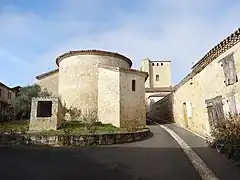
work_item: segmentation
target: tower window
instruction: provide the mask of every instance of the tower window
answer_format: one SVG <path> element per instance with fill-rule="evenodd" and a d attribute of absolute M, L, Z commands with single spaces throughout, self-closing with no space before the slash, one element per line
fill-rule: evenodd
<path fill-rule="evenodd" d="M 156 81 L 159 81 L 159 75 L 156 75 Z"/>
<path fill-rule="evenodd" d="M 161 66 L 163 66 L 163 63 L 161 63 Z"/>
<path fill-rule="evenodd" d="M 154 63 L 152 63 L 152 66 L 154 66 Z"/>
<path fill-rule="evenodd" d="M 136 89 L 136 81 L 134 80 L 132 80 L 132 91 L 135 91 Z"/>
<path fill-rule="evenodd" d="M 157 63 L 157 66 L 159 66 L 159 63 Z"/>

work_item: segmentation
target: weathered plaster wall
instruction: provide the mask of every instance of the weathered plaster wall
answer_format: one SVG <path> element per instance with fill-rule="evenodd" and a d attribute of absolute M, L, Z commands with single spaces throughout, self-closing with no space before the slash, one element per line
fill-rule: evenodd
<path fill-rule="evenodd" d="M 118 69 L 118 68 L 113 69 L 113 67 L 109 68 L 100 66 L 99 68 L 98 85 L 98 115 L 99 121 L 105 124 L 110 123 L 116 127 L 120 127 L 120 81 L 119 77 L 120 73 Z"/>
<path fill-rule="evenodd" d="M 146 124 L 146 118 L 145 97 L 145 79 L 146 75 L 145 74 L 143 75 L 138 73 L 134 73 L 126 71 L 120 71 L 120 111 L 121 127 L 125 127 L 127 123 L 131 123 L 138 122 L 137 124 L 141 126 L 145 126 Z M 135 80 L 136 84 L 136 86 L 135 91 L 132 91 L 132 80 Z"/>
<path fill-rule="evenodd" d="M 98 104 L 97 99 L 98 101 L 98 69 L 97 65 L 98 63 L 107 65 L 112 66 L 120 67 L 129 68 L 129 64 L 125 61 L 121 59 L 115 57 L 95 55 L 76 55 L 78 56 L 73 56 L 63 59 L 59 64 L 59 95 L 61 96 L 61 100 L 66 103 L 67 107 L 73 106 L 82 109 L 97 108 Z"/>
<path fill-rule="evenodd" d="M 36 85 L 37 83 L 41 88 L 42 89 L 47 89 L 48 91 L 48 92 L 52 93 L 53 96 L 58 96 L 58 80 L 59 76 L 58 71 L 56 72 L 51 74 L 47 76 L 43 77 L 36 81 Z"/>
<path fill-rule="evenodd" d="M 240 42 L 230 49 L 223 53 L 200 72 L 182 86 L 176 90 L 174 97 L 174 115 L 175 121 L 179 124 L 187 127 L 195 131 L 200 133 L 209 134 L 210 129 L 208 121 L 208 116 L 205 101 L 207 99 L 213 98 L 217 96 L 221 95 L 227 100 L 228 94 L 232 92 L 236 92 L 237 104 L 240 104 L 240 97 L 239 99 L 240 85 L 238 81 L 236 84 L 225 87 L 224 79 L 225 80 L 223 69 L 219 60 L 220 60 L 231 53 L 234 53 L 234 57 L 238 72 L 240 72 L 239 63 L 240 65 Z M 183 102 L 190 102 L 190 107 L 191 115 L 184 119 L 183 106 Z M 227 106 L 225 102 L 225 107 Z"/>

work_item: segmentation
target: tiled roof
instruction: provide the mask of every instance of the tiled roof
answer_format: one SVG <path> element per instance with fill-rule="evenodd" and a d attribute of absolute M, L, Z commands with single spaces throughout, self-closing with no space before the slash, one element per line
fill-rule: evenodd
<path fill-rule="evenodd" d="M 213 48 L 199 61 L 192 67 L 192 71 L 178 84 L 175 86 L 175 90 L 182 86 L 183 85 L 189 80 L 193 77 L 200 72 L 208 65 L 214 60 L 229 49 L 233 47 L 235 45 L 240 42 L 240 28 L 226 38 Z"/>
<path fill-rule="evenodd" d="M 38 79 L 38 80 L 50 75 L 58 72 L 59 70 L 60 69 L 56 69 L 42 74 L 41 74 L 37 76 L 36 75 L 36 79 Z"/>
<path fill-rule="evenodd" d="M 109 56 L 119 58 L 125 61 L 129 64 L 129 67 L 133 66 L 132 65 L 132 61 L 128 58 L 120 54 L 112 52 L 105 51 L 99 50 L 80 50 L 78 51 L 72 51 L 65 53 L 64 54 L 59 56 L 56 60 L 56 64 L 59 65 L 59 62 L 65 58 L 78 55 L 94 55 Z"/>

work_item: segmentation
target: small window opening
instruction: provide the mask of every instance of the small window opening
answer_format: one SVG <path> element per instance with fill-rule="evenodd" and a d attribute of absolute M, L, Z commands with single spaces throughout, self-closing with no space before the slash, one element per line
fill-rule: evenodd
<path fill-rule="evenodd" d="M 159 81 L 159 75 L 156 75 L 156 81 Z"/>
<path fill-rule="evenodd" d="M 161 66 L 163 66 L 163 63 L 161 63 Z"/>
<path fill-rule="evenodd" d="M 38 101 L 37 108 L 37 117 L 51 117 L 52 113 L 52 101 Z"/>
<path fill-rule="evenodd" d="M 159 66 L 159 63 L 157 63 L 157 66 Z"/>
<path fill-rule="evenodd" d="M 8 99 L 11 99 L 11 92 L 8 92 Z"/>
<path fill-rule="evenodd" d="M 135 91 L 136 89 L 136 81 L 134 80 L 132 80 L 132 91 Z"/>
<path fill-rule="evenodd" d="M 152 66 L 154 66 L 154 63 L 152 63 Z"/>

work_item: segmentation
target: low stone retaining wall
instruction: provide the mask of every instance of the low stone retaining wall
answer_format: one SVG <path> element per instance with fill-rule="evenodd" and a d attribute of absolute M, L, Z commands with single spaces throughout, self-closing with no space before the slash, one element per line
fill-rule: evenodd
<path fill-rule="evenodd" d="M 76 135 L 78 136 L 70 135 L 60 135 L 56 136 L 44 135 L 21 134 L 3 133 L 0 134 L 0 144 L 3 145 L 30 145 L 34 144 L 38 145 L 59 146 L 80 146 L 101 145 L 108 145 L 126 143 L 143 140 L 151 136 L 151 133 L 149 129 L 143 129 L 143 130 L 135 132 L 120 133 L 106 134 L 84 135 Z"/>

